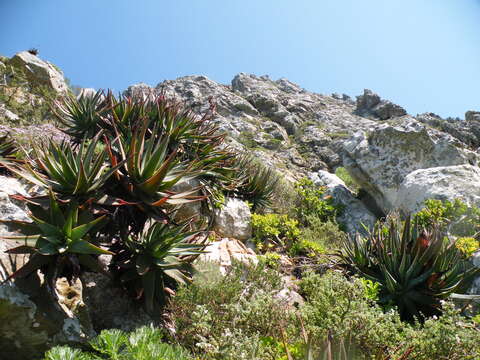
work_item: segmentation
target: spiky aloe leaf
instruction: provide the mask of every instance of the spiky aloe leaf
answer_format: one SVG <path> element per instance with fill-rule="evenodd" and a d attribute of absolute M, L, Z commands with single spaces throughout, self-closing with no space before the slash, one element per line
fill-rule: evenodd
<path fill-rule="evenodd" d="M 409 217 L 402 223 L 398 216 L 389 216 L 386 225 L 378 225 L 368 238 L 359 238 L 346 241 L 342 255 L 345 262 L 354 266 L 361 275 L 378 282 L 382 285 L 381 298 L 384 302 L 393 301 L 399 308 L 401 316 L 405 319 L 421 318 L 437 313 L 439 309 L 440 300 L 444 299 L 454 292 L 458 292 L 465 288 L 475 275 L 479 274 L 480 270 L 463 260 L 459 250 L 455 248 L 435 226 L 430 229 L 419 229 L 418 224 L 412 224 Z"/>

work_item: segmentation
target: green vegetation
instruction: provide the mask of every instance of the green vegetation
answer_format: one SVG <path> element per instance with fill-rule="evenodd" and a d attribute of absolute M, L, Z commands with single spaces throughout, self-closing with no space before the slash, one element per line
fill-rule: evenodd
<path fill-rule="evenodd" d="M 82 351 L 78 349 L 74 349 L 64 346 L 60 346 L 53 348 L 46 353 L 44 360 L 150 360 L 187 360 L 192 358 L 186 350 L 180 347 L 167 344 L 162 341 L 164 336 L 160 330 L 150 327 L 142 327 L 133 332 L 128 334 L 118 330 L 104 330 L 94 339 L 89 344 L 91 348 L 90 351 Z"/>
<path fill-rule="evenodd" d="M 265 250 L 270 250 L 275 249 L 280 251 L 290 249 L 300 236 L 300 230 L 298 227 L 298 221 L 294 219 L 290 219 L 288 215 L 268 214 L 263 215 L 257 214 L 252 214 L 252 220 L 253 236 L 257 247 L 260 251 Z"/>
<path fill-rule="evenodd" d="M 125 97 L 115 98 L 110 92 L 103 101 L 105 105 L 100 122 L 96 102 L 100 97 L 98 92 L 94 101 L 85 105 L 87 98 L 77 99 L 70 97 L 57 104 L 56 115 L 64 118 L 64 132 L 73 136 L 75 144 L 50 142 L 47 147 L 34 147 L 26 162 L 3 162 L 12 172 L 45 189 L 50 194 L 29 198 L 21 198 L 30 209 L 33 223 L 5 221 L 8 225 L 22 229 L 27 236 L 27 245 L 16 248 L 10 252 L 33 254 L 25 265 L 11 276 L 15 278 L 35 275 L 38 268 L 48 280 L 52 292 L 57 277 L 77 278 L 85 268 L 94 271 L 106 271 L 97 262 L 98 254 L 113 254 L 109 272 L 135 299 L 144 301 L 147 311 L 157 315 L 167 293 L 172 293 L 178 282 L 188 281 L 193 271 L 191 264 L 205 246 L 201 223 L 194 224 L 192 220 L 184 224 L 176 224 L 171 217 L 182 204 L 208 199 L 216 191 L 229 184 L 235 184 L 232 163 L 233 155 L 223 148 L 223 138 L 209 122 L 209 115 L 199 118 L 177 104 L 161 96 L 145 101 Z M 184 191 L 175 191 L 175 184 L 197 179 L 200 185 Z M 200 231 L 191 233 L 190 227 L 196 227 Z"/>
<path fill-rule="evenodd" d="M 133 359 L 137 360 L 170 359 L 190 359 L 219 360 L 241 359 L 267 360 L 271 359 L 292 360 L 321 359 L 330 353 L 333 359 L 410 359 L 475 360 L 480 354 L 480 333 L 473 320 L 466 319 L 449 303 L 443 303 L 443 315 L 439 318 L 428 318 L 423 324 L 402 322 L 397 311 L 393 308 L 386 312 L 375 301 L 378 291 L 375 284 L 354 277 L 347 279 L 340 271 L 329 271 L 324 274 L 306 272 L 299 284 L 305 303 L 298 308 L 288 304 L 277 295 L 282 288 L 281 274 L 262 265 L 250 267 L 235 263 L 224 277 L 220 274 L 217 267 L 211 264 L 198 264 L 203 271 L 195 276 L 193 283 L 180 287 L 176 296 L 171 298 L 168 307 L 168 314 L 174 328 L 172 332 L 143 328 L 129 334 L 116 330 L 103 331 L 96 339 L 90 342 L 90 349 L 82 351 L 64 347 L 58 347 L 51 350 L 44 360 L 63 359 Z"/>
<path fill-rule="evenodd" d="M 235 190 L 230 193 L 235 196 L 252 204 L 252 211 L 264 210 L 272 205 L 272 199 L 276 190 L 280 177 L 274 169 L 247 155 L 242 155 L 236 162 L 235 166 L 237 170 L 237 183 L 235 186 Z"/>
<path fill-rule="evenodd" d="M 335 175 L 341 179 L 345 184 L 353 193 L 358 194 L 358 193 L 360 189 L 359 185 L 356 183 L 348 172 L 344 167 L 338 167 L 335 171 Z"/>
<path fill-rule="evenodd" d="M 480 273 L 467 260 L 478 248 L 479 210 L 458 202 L 427 201 L 424 209 L 410 219 L 391 217 L 379 223 L 367 238 L 348 239 L 336 220 L 343 210 L 324 189 L 305 178 L 293 185 L 286 182 L 272 169 L 248 156 L 236 159 L 211 121 L 212 110 L 202 117 L 162 96 L 145 100 L 98 93 L 92 98 L 68 98 L 55 102 L 55 113 L 71 141 L 59 144 L 50 142 L 23 155 L 28 161 L 16 161 L 14 145 L 5 137 L 1 146 L 2 166 L 45 190 L 43 194 L 29 198 L 15 196 L 29 207 L 31 222 L 3 221 L 11 227 L 22 230 L 25 244 L 7 251 L 13 254 L 30 254 L 29 261 L 12 275 L 10 279 L 43 276 L 47 287 L 54 292 L 57 277 L 75 280 L 86 271 L 101 272 L 108 275 L 149 313 L 159 327 L 142 327 L 128 334 L 118 330 L 105 330 L 80 349 L 60 346 L 47 351 L 45 359 L 107 360 L 200 359 L 204 360 L 251 359 L 305 360 L 326 357 L 341 359 L 479 359 L 480 326 L 448 304 L 449 294 L 465 290 L 473 276 Z M 181 206 L 198 201 L 209 210 L 221 207 L 227 195 L 238 197 L 251 204 L 254 242 L 261 254 L 258 265 L 234 263 L 222 275 L 216 264 L 194 262 L 204 250 L 209 237 L 216 237 L 210 226 L 196 218 L 183 221 L 173 219 Z M 113 256 L 107 270 L 98 260 L 101 254 Z M 347 182 L 351 180 L 339 167 L 338 174 Z M 290 266 L 293 271 L 280 273 Z"/>
<path fill-rule="evenodd" d="M 345 262 L 354 266 L 357 271 L 364 277 L 381 284 L 381 288 L 379 302 L 385 306 L 396 305 L 402 318 L 406 320 L 420 319 L 441 313 L 441 300 L 446 299 L 451 293 L 464 291 L 474 276 L 480 274 L 480 269 L 476 268 L 465 260 L 461 251 L 439 231 L 438 227 L 432 227 L 422 230 L 416 223 L 412 224 L 408 217 L 403 225 L 398 217 L 390 217 L 385 224 L 378 225 L 372 234 L 366 239 L 358 237 L 345 242 L 342 256 Z"/>
<path fill-rule="evenodd" d="M 452 235 L 465 237 L 474 236 L 480 229 L 480 209 L 474 207 L 470 207 L 458 199 L 453 200 L 455 201 L 430 199 L 430 200 L 425 201 L 425 207 L 415 215 L 420 226 L 430 226 L 433 224 L 437 224 Z"/>

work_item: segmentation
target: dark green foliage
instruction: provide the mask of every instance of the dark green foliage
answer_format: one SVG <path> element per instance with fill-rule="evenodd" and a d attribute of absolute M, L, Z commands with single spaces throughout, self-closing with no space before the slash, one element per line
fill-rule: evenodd
<path fill-rule="evenodd" d="M 366 239 L 358 237 L 345 242 L 345 246 L 342 255 L 345 262 L 352 265 L 363 277 L 381 283 L 380 302 L 385 305 L 393 304 L 397 306 L 403 319 L 412 320 L 415 316 L 418 320 L 441 312 L 441 300 L 447 298 L 451 293 L 464 291 L 472 279 L 480 271 L 464 260 L 463 254 L 456 248 L 453 242 L 444 237 L 437 227 L 432 227 L 428 230 L 419 228 L 417 224 L 411 224 L 409 217 L 403 225 L 398 217 L 390 217 L 385 225 L 379 224 L 371 235 Z"/>
<path fill-rule="evenodd" d="M 100 229 L 106 222 L 106 216 L 95 217 L 89 211 L 79 210 L 79 204 L 73 201 L 66 205 L 59 202 L 51 192 L 50 201 L 47 209 L 33 202 L 28 203 L 32 222 L 18 221 L 1 221 L 14 229 L 19 230 L 23 235 L 4 237 L 4 239 L 17 240 L 23 240 L 26 244 L 7 250 L 7 253 L 16 254 L 31 254 L 27 263 L 17 271 L 12 274 L 9 278 L 25 277 L 38 270 L 42 271 L 53 294 L 55 294 L 55 284 L 58 277 L 64 276 L 71 280 L 78 277 L 83 269 L 94 271 L 101 271 L 101 267 L 94 256 L 104 254 L 112 254 L 112 253 L 94 244 L 91 235 Z"/>
<path fill-rule="evenodd" d="M 239 157 L 235 165 L 239 171 L 239 175 L 238 184 L 234 192 L 236 196 L 252 204 L 252 211 L 268 208 L 272 203 L 273 196 L 280 178 L 276 171 L 272 168 L 265 165 L 252 157 L 244 154 L 243 156 Z"/>
<path fill-rule="evenodd" d="M 155 304 L 163 304 L 165 300 L 165 289 L 172 283 L 179 283 L 184 284 L 190 281 L 188 274 L 192 272 L 191 258 L 201 254 L 204 246 L 196 239 L 200 236 L 200 232 L 190 232 L 186 231 L 188 224 L 181 226 L 171 226 L 159 223 L 146 224 L 142 234 L 132 235 L 125 241 L 126 248 L 119 251 L 113 260 L 112 265 L 120 280 L 127 288 L 132 290 L 137 298 L 144 296 L 147 311 L 153 313 L 155 309 Z"/>
<path fill-rule="evenodd" d="M 54 102 L 53 112 L 61 125 L 65 126 L 65 132 L 74 139 L 74 141 L 79 142 L 86 138 L 93 138 L 100 130 L 100 123 L 102 116 L 106 113 L 107 105 L 104 99 L 106 95 L 100 90 L 91 96 L 82 94 L 79 99 L 70 94 L 65 98 Z"/>
<path fill-rule="evenodd" d="M 79 219 L 100 218 L 108 221 L 108 225 L 91 233 L 91 244 L 101 242 L 115 255 L 110 266 L 115 279 L 120 281 L 136 299 L 144 301 L 149 312 L 156 312 L 164 299 L 164 290 L 171 293 L 177 282 L 187 281 L 192 272 L 190 264 L 205 246 L 199 233 L 189 232 L 189 227 L 202 228 L 203 223 L 180 225 L 173 220 L 176 210 L 183 204 L 208 199 L 215 193 L 235 183 L 232 178 L 236 170 L 230 166 L 233 155 L 223 147 L 223 138 L 210 121 L 214 106 L 202 117 L 196 116 L 188 109 L 160 95 L 142 99 L 121 96 L 117 98 L 110 93 L 105 96 L 100 91 L 92 96 L 75 97 L 71 96 L 56 102 L 56 113 L 64 127 L 64 131 L 73 137 L 73 144 L 66 142 L 59 144 L 52 141 L 44 148 L 36 146 L 27 161 L 11 167 L 13 171 L 27 180 L 55 194 L 57 207 L 68 208 L 68 213 L 81 212 Z M 24 199 L 33 206 L 53 206 L 46 196 Z M 73 250 L 65 256 L 72 264 L 72 274 L 77 277 L 80 267 L 72 263 L 78 258 L 70 255 Z M 63 273 L 53 261 L 50 271 L 42 264 L 34 267 L 44 271 Z M 182 192 L 175 187 L 181 183 L 188 185 L 190 181 L 194 184 Z M 35 263 L 45 258 L 34 256 Z M 37 246 L 43 249 L 43 239 Z M 51 257 L 57 254 L 52 250 Z"/>
<path fill-rule="evenodd" d="M 30 160 L 18 167 L 10 167 L 11 170 L 26 179 L 35 184 L 45 188 L 49 188 L 56 193 L 63 197 L 85 197 L 93 194 L 99 191 L 105 184 L 109 178 L 123 162 L 112 168 L 106 163 L 107 153 L 104 149 L 97 150 L 100 134 L 91 141 L 84 140 L 82 143 L 74 148 L 67 141 L 59 144 L 51 140 L 46 147 L 34 146 L 34 152 L 29 156 Z"/>

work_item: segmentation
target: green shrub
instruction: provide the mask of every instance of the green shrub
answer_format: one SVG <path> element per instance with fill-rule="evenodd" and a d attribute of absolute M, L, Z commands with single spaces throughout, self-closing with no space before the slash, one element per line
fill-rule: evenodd
<path fill-rule="evenodd" d="M 463 253 L 466 258 L 470 258 L 479 248 L 480 246 L 479 241 L 474 238 L 470 237 L 460 237 L 462 238 L 457 238 L 455 241 L 455 246 Z"/>
<path fill-rule="evenodd" d="M 252 214 L 252 222 L 253 238 L 258 249 L 262 251 L 267 251 L 273 249 L 280 249 L 287 250 L 296 242 L 300 235 L 300 230 L 298 227 L 298 220 L 290 219 L 288 215 L 268 214 L 263 215 L 259 214 Z"/>
<path fill-rule="evenodd" d="M 330 220 L 335 221 L 336 217 L 342 210 L 339 206 L 334 205 L 332 197 L 325 195 L 325 188 L 316 186 L 310 179 L 303 178 L 294 185 L 297 193 L 297 202 L 295 205 L 295 210 L 296 216 L 302 225 L 307 226 L 309 225 L 309 219 L 315 217 L 324 222 Z"/>
<path fill-rule="evenodd" d="M 172 345 L 162 342 L 164 337 L 161 331 L 152 327 L 146 326 L 138 329 L 130 333 L 125 333 L 119 330 L 104 330 L 94 339 L 90 341 L 91 351 L 86 352 L 64 346 L 54 347 L 45 354 L 45 360 L 117 360 L 188 360 L 192 359 L 191 355 L 184 349 L 177 345 Z"/>
<path fill-rule="evenodd" d="M 272 199 L 276 191 L 278 182 L 280 181 L 280 177 L 277 173 L 275 169 L 264 164 L 251 156 L 243 155 L 236 161 L 235 166 L 238 172 L 238 176 L 237 183 L 234 190 L 230 192 L 235 196 L 252 204 L 252 211 L 264 210 L 270 207 L 272 203 Z"/>
<path fill-rule="evenodd" d="M 447 303 L 443 305 L 444 311 L 442 317 L 427 319 L 422 327 L 417 325 L 415 330 L 407 340 L 406 348 L 412 349 L 408 359 L 423 360 L 437 359 L 442 360 L 472 360 L 480 358 L 480 333 L 473 322 L 460 315 L 459 310 L 456 310 L 453 304 Z"/>
<path fill-rule="evenodd" d="M 317 217 L 309 216 L 308 219 L 309 226 L 301 229 L 300 240 L 293 245 L 291 255 L 306 255 L 312 257 L 336 250 L 341 246 L 346 238 L 346 234 L 342 231 L 336 223 L 331 221 L 323 222 Z"/>
<path fill-rule="evenodd" d="M 443 304 L 444 313 L 439 318 L 435 317 L 426 320 L 424 324 L 416 323 L 412 324 L 401 321 L 398 313 L 393 308 L 386 312 L 375 303 L 375 297 L 378 289 L 375 284 L 354 278 L 348 280 L 340 273 L 331 271 L 324 275 L 308 273 L 299 284 L 307 300 L 301 311 L 304 325 L 314 354 L 325 354 L 329 346 L 333 351 L 333 359 L 413 359 L 417 360 L 438 359 L 446 360 L 475 359 L 480 358 L 480 333 L 473 322 L 461 316 L 459 311 L 450 303 Z M 348 354 L 352 357 L 340 357 L 341 353 Z"/>
<path fill-rule="evenodd" d="M 261 265 L 250 267 L 240 264 L 234 264 L 225 277 L 220 274 L 216 265 L 204 264 L 205 269 L 203 273 L 196 276 L 192 284 L 180 288 L 175 297 L 171 298 L 168 310 L 175 325 L 175 340 L 199 356 L 209 356 L 214 359 L 268 359 L 277 358 L 278 350 L 267 345 L 264 340 L 268 337 L 282 341 L 282 331 L 294 343 L 298 341 L 298 323 L 292 310 L 274 295 L 283 287 L 280 274 Z"/>
<path fill-rule="evenodd" d="M 344 278 L 342 274 L 335 272 L 329 272 L 323 276 L 311 273 L 306 275 L 300 283 L 301 290 L 308 300 L 301 309 L 303 319 L 308 336 L 310 342 L 317 352 L 324 350 L 329 339 L 337 349 L 348 348 L 358 357 L 360 352 L 370 357 L 376 355 L 390 355 L 390 350 L 395 348 L 403 341 L 402 332 L 403 325 L 398 315 L 394 312 L 384 313 L 380 307 L 366 297 L 364 286 L 360 280 L 356 279 L 350 281 Z"/>
<path fill-rule="evenodd" d="M 458 199 L 453 200 L 455 201 L 430 199 L 425 201 L 425 207 L 415 214 L 415 218 L 418 222 L 420 226 L 428 227 L 434 224 L 440 226 L 452 235 L 464 237 L 471 237 L 479 231 L 480 227 L 480 209 L 474 207 L 470 207 Z"/>

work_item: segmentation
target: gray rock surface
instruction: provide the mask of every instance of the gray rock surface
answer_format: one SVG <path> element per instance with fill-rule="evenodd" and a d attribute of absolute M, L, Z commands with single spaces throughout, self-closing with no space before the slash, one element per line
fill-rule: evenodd
<path fill-rule="evenodd" d="M 214 229 L 217 234 L 222 237 L 240 240 L 246 240 L 250 239 L 252 235 L 251 214 L 249 207 L 244 201 L 234 198 L 227 198 L 222 208 L 215 211 L 215 220 Z"/>
<path fill-rule="evenodd" d="M 356 111 L 359 115 L 366 116 L 371 116 L 378 119 L 382 120 L 386 120 L 391 118 L 403 116 L 407 114 L 406 110 L 400 106 L 393 103 L 387 100 L 380 99 L 380 96 L 370 90 L 364 89 L 364 94 L 357 97 L 356 107 Z"/>
<path fill-rule="evenodd" d="M 9 62 L 14 65 L 23 68 L 31 79 L 36 82 L 48 85 L 54 90 L 59 93 L 66 93 L 68 90 L 68 86 L 66 83 L 62 72 L 60 71 L 50 63 L 40 59 L 38 56 L 32 54 L 27 51 L 23 51 L 16 54 Z"/>
<path fill-rule="evenodd" d="M 456 165 L 458 166 L 436 167 L 416 170 L 407 175 L 399 188 L 394 207 L 408 213 L 417 211 L 421 209 L 425 200 L 429 199 L 452 200 L 457 198 L 470 205 L 480 207 L 480 168 L 470 165 Z"/>
<path fill-rule="evenodd" d="M 434 167 L 470 164 L 474 165 L 478 164 L 479 155 L 476 153 L 462 147 L 454 138 L 449 135 L 427 127 L 414 120 L 407 118 L 397 125 L 382 124 L 372 129 L 368 132 L 360 132 L 344 143 L 344 153 L 343 160 L 344 166 L 349 172 L 355 181 L 364 189 L 371 194 L 380 208 L 385 212 L 392 210 L 396 207 L 399 188 L 407 175 L 416 170 Z"/>
<path fill-rule="evenodd" d="M 338 222 L 344 225 L 348 234 L 354 237 L 357 232 L 366 236 L 366 232 L 363 226 L 364 226 L 368 229 L 372 229 L 377 219 L 375 215 L 358 199 L 354 195 L 347 187 L 343 181 L 335 175 L 322 170 L 321 170 L 316 173 L 312 173 L 310 177 L 316 186 L 326 186 L 326 194 L 327 194 L 333 197 L 335 203 L 344 207 L 342 214 L 337 218 Z"/>

